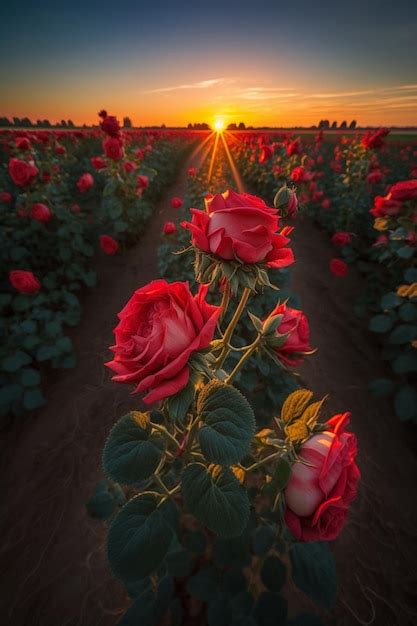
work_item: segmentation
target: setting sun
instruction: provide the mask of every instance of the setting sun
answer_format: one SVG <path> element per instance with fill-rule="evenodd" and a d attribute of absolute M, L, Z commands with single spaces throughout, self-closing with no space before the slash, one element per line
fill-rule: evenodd
<path fill-rule="evenodd" d="M 224 120 L 222 119 L 216 119 L 214 123 L 214 127 L 217 132 L 222 132 L 224 128 Z"/>

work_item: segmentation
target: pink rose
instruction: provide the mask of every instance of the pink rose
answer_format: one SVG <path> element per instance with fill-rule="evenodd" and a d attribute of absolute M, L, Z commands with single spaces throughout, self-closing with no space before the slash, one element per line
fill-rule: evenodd
<path fill-rule="evenodd" d="M 187 385 L 190 373 L 188 363 L 193 353 L 208 347 L 213 337 L 221 308 L 206 303 L 207 285 L 201 285 L 196 296 L 191 295 L 188 283 L 179 282 L 169 283 L 163 280 L 155 280 L 136 291 L 119 315 L 120 322 L 115 330 L 116 345 L 110 349 L 115 353 L 114 359 L 105 365 L 117 373 L 112 380 L 136 385 L 135 392 L 148 392 L 143 401 L 148 404 L 162 400 L 179 392 Z"/>
<path fill-rule="evenodd" d="M 340 532 L 346 520 L 349 507 L 357 492 L 357 483 L 360 477 L 360 472 L 355 462 L 357 447 L 355 435 L 344 431 L 349 422 L 349 413 L 334 415 L 326 424 L 327 430 L 312 437 L 302 445 L 299 456 L 305 463 L 297 462 L 293 465 L 290 479 L 285 490 L 286 509 L 285 518 L 288 527 L 297 540 L 306 541 L 334 540 Z"/>
<path fill-rule="evenodd" d="M 274 349 L 275 354 L 284 365 L 290 366 L 294 366 L 301 363 L 304 355 L 309 353 L 313 350 L 310 344 L 310 331 L 307 318 L 302 311 L 288 307 L 285 303 L 277 305 L 269 317 L 283 315 L 282 319 L 277 329 L 277 334 L 282 335 L 289 334 L 283 345 Z"/>
<path fill-rule="evenodd" d="M 29 271 L 19 270 L 12 270 L 9 274 L 9 280 L 11 284 L 15 289 L 21 293 L 35 293 L 39 291 L 41 287 L 39 280 L 35 277 L 33 273 Z"/>
<path fill-rule="evenodd" d="M 277 233 L 278 225 L 277 211 L 267 206 L 260 198 L 244 193 L 239 194 L 231 190 L 227 190 L 224 194 L 207 195 L 205 199 L 206 212 L 191 208 L 192 222 L 183 222 L 182 226 L 190 230 L 192 234 L 192 242 L 194 246 L 206 252 L 225 260 L 237 260 L 247 264 L 264 263 L 271 267 L 278 268 L 286 267 L 294 262 L 293 251 L 285 246 L 290 242 L 287 238 Z"/>
<path fill-rule="evenodd" d="M 44 204 L 40 203 L 35 203 L 32 207 L 29 214 L 31 218 L 39 222 L 49 222 L 52 218 L 52 212 L 49 207 Z"/>
<path fill-rule="evenodd" d="M 178 209 L 182 207 L 183 201 L 181 198 L 177 197 L 173 197 L 171 200 L 171 205 L 172 207 Z"/>

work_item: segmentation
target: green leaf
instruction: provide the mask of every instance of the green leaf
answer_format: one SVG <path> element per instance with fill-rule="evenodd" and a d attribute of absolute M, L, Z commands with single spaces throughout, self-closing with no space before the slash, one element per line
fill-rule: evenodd
<path fill-rule="evenodd" d="M 259 626 L 279 626 L 284 625 L 288 607 L 287 602 L 283 597 L 278 594 L 270 592 L 262 592 L 259 597 L 254 608 L 254 616 L 258 625 Z"/>
<path fill-rule="evenodd" d="M 281 410 L 281 417 L 286 423 L 296 419 L 302 415 L 313 395 L 312 391 L 305 389 L 298 389 L 292 392 L 286 399 Z"/>
<path fill-rule="evenodd" d="M 40 384 L 41 377 L 39 371 L 32 369 L 24 369 L 21 373 L 21 382 L 23 386 L 28 387 L 36 386 Z"/>
<path fill-rule="evenodd" d="M 35 321 L 31 320 L 26 320 L 21 323 L 20 327 L 23 332 L 27 334 L 31 334 L 35 333 L 37 329 L 37 325 Z"/>
<path fill-rule="evenodd" d="M 227 593 L 219 592 L 209 603 L 207 609 L 207 622 L 208 626 L 230 626 L 232 619 L 232 608 L 230 602 L 230 598 Z"/>
<path fill-rule="evenodd" d="M 259 556 L 263 556 L 269 552 L 273 545 L 275 540 L 275 531 L 271 526 L 263 525 L 257 527 L 253 535 L 252 542 L 252 549 L 255 555 Z"/>
<path fill-rule="evenodd" d="M 255 421 L 252 408 L 244 397 L 237 389 L 218 380 L 213 380 L 200 392 L 197 403 L 197 414 L 204 423 L 198 432 L 199 443 L 204 456 L 210 462 L 225 465 L 231 465 L 239 462 L 250 451 L 250 444 L 255 431 Z"/>
<path fill-rule="evenodd" d="M 16 372 L 24 366 L 29 364 L 32 360 L 30 356 L 18 349 L 14 354 L 7 357 L 3 360 L 2 365 L 3 369 L 8 372 Z"/>
<path fill-rule="evenodd" d="M 40 362 L 46 361 L 51 359 L 55 357 L 57 354 L 57 350 L 55 346 L 51 345 L 42 345 L 37 351 L 36 356 L 36 360 Z"/>
<path fill-rule="evenodd" d="M 190 575 L 193 568 L 193 560 L 191 552 L 185 549 L 180 548 L 169 552 L 166 558 L 167 568 L 170 575 L 176 578 L 184 578 Z"/>
<path fill-rule="evenodd" d="M 408 283 L 413 284 L 411 283 L 417 282 L 417 268 L 409 268 L 405 271 L 404 276 L 404 280 Z"/>
<path fill-rule="evenodd" d="M 186 530 L 182 538 L 182 544 L 189 550 L 193 553 L 198 554 L 204 554 L 206 550 L 207 546 L 207 542 L 206 537 L 204 533 L 196 531 Z"/>
<path fill-rule="evenodd" d="M 369 329 L 374 332 L 383 333 L 387 332 L 391 329 L 393 324 L 392 320 L 389 316 L 385 315 L 378 315 L 370 319 L 369 325 Z"/>
<path fill-rule="evenodd" d="M 403 354 L 397 357 L 393 362 L 392 366 L 394 371 L 398 374 L 402 374 L 414 372 L 417 372 L 417 356 L 413 353 L 406 353 L 408 354 Z"/>
<path fill-rule="evenodd" d="M 187 582 L 187 586 L 186 587 L 189 594 L 198 599 L 204 602 L 210 601 L 215 595 L 218 589 L 219 583 L 219 579 L 218 574 L 214 567 L 210 566 L 200 568 Z"/>
<path fill-rule="evenodd" d="M 417 321 L 417 304 L 412 302 L 406 302 L 400 307 L 398 312 L 399 316 L 403 321 L 410 322 Z"/>
<path fill-rule="evenodd" d="M 268 556 L 262 566 L 260 575 L 263 583 L 268 590 L 278 592 L 284 586 L 286 579 L 286 568 L 283 562 L 278 557 L 272 556 Z"/>
<path fill-rule="evenodd" d="M 141 594 L 128 609 L 117 623 L 117 626 L 157 626 L 160 619 L 157 609 L 157 604 L 155 594 L 151 589 L 149 589 Z"/>
<path fill-rule="evenodd" d="M 401 420 L 413 420 L 417 418 L 417 391 L 412 387 L 408 385 L 404 385 L 395 396 L 394 401 L 395 410 L 397 417 Z"/>
<path fill-rule="evenodd" d="M 414 253 L 414 248 L 411 246 L 406 245 L 402 247 L 397 250 L 397 256 L 403 259 L 410 259 L 413 257 Z"/>
<path fill-rule="evenodd" d="M 387 397 L 393 392 L 395 385 L 393 381 L 389 379 L 379 379 L 372 381 L 369 385 L 369 389 L 371 393 L 377 397 Z"/>
<path fill-rule="evenodd" d="M 396 307 L 400 304 L 402 300 L 401 299 L 395 292 L 391 292 L 386 294 L 381 298 L 381 308 L 385 310 L 386 309 L 392 309 Z"/>
<path fill-rule="evenodd" d="M 186 416 L 189 408 L 194 399 L 195 393 L 195 388 L 193 383 L 191 380 L 184 389 L 178 393 L 168 398 L 165 403 L 165 408 L 170 418 L 178 422 L 182 423 Z"/>
<path fill-rule="evenodd" d="M 106 474 L 114 480 L 126 484 L 133 484 L 149 478 L 156 470 L 160 462 L 162 441 L 161 436 L 152 432 L 148 414 L 137 412 L 133 412 L 122 417 L 113 427 L 106 442 L 103 453 L 103 466 Z"/>
<path fill-rule="evenodd" d="M 33 410 L 39 408 L 45 404 L 45 399 L 42 393 L 42 391 L 39 387 L 35 387 L 35 388 L 25 391 L 23 398 L 23 403 L 24 407 L 28 410 Z"/>
<path fill-rule="evenodd" d="M 86 505 L 87 511 L 90 516 L 96 519 L 103 520 L 108 519 L 114 511 L 118 503 L 111 491 L 109 489 L 109 482 L 106 480 L 102 480 L 95 488 L 89 500 Z"/>
<path fill-rule="evenodd" d="M 108 559 L 115 576 L 125 583 L 132 584 L 154 572 L 164 561 L 174 534 L 172 528 L 165 518 L 163 510 L 158 507 L 158 499 L 151 494 L 145 493 L 133 498 L 121 509 L 111 525 L 108 536 Z"/>
<path fill-rule="evenodd" d="M 186 506 L 193 515 L 202 523 L 219 536 L 232 537 L 240 535 L 243 531 L 248 521 L 250 505 L 246 491 L 240 484 L 230 469 L 215 466 L 210 470 L 201 463 L 192 463 L 185 468 L 182 475 L 182 494 Z"/>
<path fill-rule="evenodd" d="M 12 404 L 22 396 L 24 390 L 20 385 L 14 384 L 6 385 L 0 388 L 0 407 L 8 407 Z"/>
<path fill-rule="evenodd" d="M 405 324 L 401 324 L 396 326 L 389 336 L 389 343 L 394 344 L 402 344 L 409 343 L 417 338 L 417 327 L 413 325 Z"/>
<path fill-rule="evenodd" d="M 299 615 L 294 619 L 287 622 L 287 626 L 323 626 L 323 623 L 318 616 L 304 613 Z"/>
<path fill-rule="evenodd" d="M 334 605 L 336 597 L 336 570 L 333 556 L 327 543 L 319 542 L 310 542 L 306 543 L 297 543 L 293 545 L 290 551 L 290 556 L 292 567 L 292 576 L 295 584 L 321 607 L 330 610 Z"/>

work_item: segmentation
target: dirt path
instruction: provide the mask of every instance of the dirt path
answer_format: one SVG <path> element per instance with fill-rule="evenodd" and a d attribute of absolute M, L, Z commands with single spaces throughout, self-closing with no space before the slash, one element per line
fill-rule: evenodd
<path fill-rule="evenodd" d="M 417 585 L 417 510 L 415 496 L 417 469 L 415 429 L 399 422 L 388 402 L 374 400 L 367 390 L 368 383 L 387 374 L 373 335 L 364 330 L 364 323 L 357 320 L 352 313 L 353 305 L 365 285 L 360 275 L 352 267 L 345 279 L 333 277 L 328 268 L 328 262 L 335 252 L 326 235 L 310 222 L 301 218 L 297 222 L 292 239 L 296 262 L 292 273 L 291 288 L 300 298 L 302 307 L 310 321 L 313 345 L 318 347 L 318 353 L 310 358 L 299 370 L 305 384 L 311 388 L 319 398 L 330 392 L 328 416 L 351 410 L 351 428 L 357 434 L 359 447 L 359 464 L 362 474 L 359 496 L 353 506 L 348 525 L 334 545 L 339 579 L 339 601 L 331 623 L 340 626 L 371 623 L 377 626 L 410 626 L 417 623 L 415 592 Z M 369 622 L 375 610 L 375 620 Z"/>
<path fill-rule="evenodd" d="M 112 383 L 103 363 L 109 357 L 108 347 L 113 341 L 112 331 L 116 323 L 116 316 L 136 288 L 159 276 L 155 250 L 160 241 L 163 222 L 178 217 L 168 201 L 174 196 L 183 196 L 186 191 L 188 166 L 199 166 L 200 154 L 194 154 L 188 160 L 181 175 L 157 206 L 142 240 L 124 256 L 101 257 L 98 272 L 100 280 L 98 287 L 87 295 L 83 303 L 84 312 L 80 326 L 74 332 L 73 339 L 78 360 L 77 368 L 55 374 L 47 390 L 48 404 L 25 423 L 7 434 L 8 453 L 3 460 L 2 488 L 6 505 L 2 520 L 1 568 L 3 577 L 0 624 L 18 626 L 114 626 L 125 602 L 125 595 L 110 573 L 103 548 L 106 534 L 104 526 L 90 520 L 84 507 L 96 483 L 102 478 L 100 457 L 103 444 L 111 426 L 118 417 L 138 406 L 138 397 L 130 396 L 128 387 Z"/>

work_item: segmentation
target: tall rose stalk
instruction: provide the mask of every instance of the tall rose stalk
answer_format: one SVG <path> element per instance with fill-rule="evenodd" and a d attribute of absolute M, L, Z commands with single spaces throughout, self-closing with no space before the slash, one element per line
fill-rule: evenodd
<path fill-rule="evenodd" d="M 255 353 L 282 368 L 296 365 L 311 353 L 307 316 L 277 298 L 277 306 L 261 320 L 250 312 L 250 302 L 262 288 L 271 288 L 267 269 L 287 267 L 294 259 L 277 211 L 255 196 L 229 191 L 206 198 L 206 211 L 192 209 L 192 220 L 183 225 L 191 231 L 197 281 L 202 283 L 194 296 L 187 283 L 158 280 L 138 289 L 120 313 L 109 368 L 115 372 L 114 380 L 133 385 L 146 404 L 158 403 L 151 412 L 135 411 L 121 418 L 112 428 L 103 453 L 104 470 L 126 503 L 113 517 L 109 532 L 108 557 L 113 571 L 136 600 L 123 619 L 143 618 L 143 611 L 150 609 L 156 625 L 165 617 L 173 621 L 175 599 L 160 603 L 161 589 L 174 580 L 178 594 L 183 587 L 208 602 L 208 622 L 217 623 L 212 614 L 218 611 L 230 621 L 238 618 L 244 598 L 234 602 L 237 590 L 231 591 L 226 581 L 239 570 L 238 589 L 244 596 L 254 623 L 262 624 L 265 610 L 275 612 L 277 625 L 286 616 L 286 601 L 279 593 L 289 573 L 279 553 L 284 549 L 289 552 L 295 584 L 318 601 L 329 605 L 334 581 L 326 581 L 320 559 L 330 559 L 322 543 L 314 545 L 314 557 L 297 543 L 333 540 L 341 530 L 360 475 L 355 460 L 357 449 L 354 435 L 346 431 L 348 414 L 338 415 L 321 424 L 319 420 L 324 400 L 312 402 L 312 392 L 301 388 L 285 400 L 280 415 L 271 416 L 270 427 L 259 429 L 250 403 L 235 386 L 244 367 L 249 367 Z M 249 313 L 254 327 L 250 343 L 236 345 L 236 329 L 241 318 Z M 318 586 L 326 584 L 326 594 L 312 590 L 299 575 L 310 564 Z M 221 565 L 220 547 L 226 538 L 237 553 Z M 186 616 L 193 610 L 186 598 L 178 600 Z M 218 590 L 206 599 L 205 585 L 214 584 Z M 208 296 L 223 291 L 216 304 L 208 303 Z M 185 553 L 189 554 L 189 568 L 178 566 Z M 130 487 L 120 492 L 120 484 Z"/>

